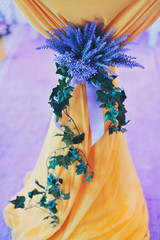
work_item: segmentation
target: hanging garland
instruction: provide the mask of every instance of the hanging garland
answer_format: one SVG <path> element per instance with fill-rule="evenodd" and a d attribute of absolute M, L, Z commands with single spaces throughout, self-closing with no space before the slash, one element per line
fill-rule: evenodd
<path fill-rule="evenodd" d="M 51 153 L 47 160 L 47 178 L 46 185 L 42 185 L 36 179 L 35 184 L 36 188 L 28 193 L 28 199 L 24 196 L 17 196 L 15 200 L 10 201 L 14 206 L 14 208 L 19 208 L 28 209 L 33 207 L 37 207 L 46 213 L 47 216 L 43 219 L 50 219 L 51 226 L 56 226 L 59 222 L 57 206 L 59 199 L 68 200 L 70 197 L 70 193 L 65 193 L 61 187 L 63 183 L 63 179 L 58 177 L 55 171 L 57 166 L 61 166 L 68 170 L 71 165 L 76 165 L 76 175 L 85 175 L 84 182 L 89 182 L 93 176 L 93 172 L 85 154 L 80 148 L 81 144 L 85 139 L 85 132 L 80 132 L 74 120 L 67 111 L 74 87 L 72 86 L 72 82 L 79 81 L 83 83 L 88 82 L 96 86 L 97 100 L 101 103 L 100 108 L 106 109 L 105 116 L 105 122 L 109 121 L 109 134 L 120 131 L 125 133 L 126 129 L 124 127 L 128 122 L 125 117 L 126 111 L 124 104 L 126 97 L 124 90 L 114 85 L 113 82 L 117 75 L 109 69 L 111 67 L 139 67 L 144 68 L 140 64 L 136 62 L 134 58 L 125 54 L 129 49 L 125 48 L 126 45 L 131 43 L 126 41 L 129 35 L 114 39 L 113 28 L 105 34 L 102 29 L 102 24 L 97 25 L 93 22 L 87 23 L 84 27 L 76 28 L 69 23 L 67 27 L 65 27 L 60 30 L 53 29 L 53 34 L 48 32 L 51 38 L 46 40 L 46 44 L 37 49 L 50 49 L 60 53 L 55 58 L 57 70 L 56 74 L 60 74 L 59 84 L 53 89 L 49 99 L 49 103 L 53 109 L 57 123 L 64 113 L 67 118 L 66 124 L 60 125 L 62 132 L 58 133 L 54 137 L 60 137 L 65 146 L 55 150 Z M 32 205 L 32 200 L 36 195 L 40 195 L 36 204 Z"/>

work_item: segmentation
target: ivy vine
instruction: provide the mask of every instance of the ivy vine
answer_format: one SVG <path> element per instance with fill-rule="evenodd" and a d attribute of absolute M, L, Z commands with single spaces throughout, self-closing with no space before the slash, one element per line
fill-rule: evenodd
<path fill-rule="evenodd" d="M 53 227 L 59 224 L 59 219 L 57 215 L 58 209 L 57 211 L 58 199 L 68 200 L 70 197 L 70 193 L 64 193 L 63 188 L 62 190 L 63 179 L 58 177 L 55 170 L 57 166 L 63 166 L 67 171 L 72 164 L 76 164 L 76 174 L 79 175 L 84 174 L 85 178 L 83 182 L 89 182 L 93 175 L 92 167 L 90 165 L 84 152 L 79 148 L 79 144 L 83 142 L 85 137 L 85 133 L 81 133 L 72 117 L 68 114 L 67 109 L 69 105 L 69 101 L 72 96 L 71 94 L 74 88 L 67 84 L 67 80 L 69 77 L 67 69 L 63 67 L 56 63 L 57 69 L 57 73 L 61 75 L 61 79 L 59 79 L 59 84 L 53 89 L 49 99 L 49 103 L 53 109 L 53 111 L 56 116 L 57 123 L 61 117 L 62 119 L 62 114 L 66 115 L 68 119 L 66 123 L 59 126 L 63 129 L 62 133 L 57 133 L 54 137 L 61 137 L 61 141 L 66 145 L 64 147 L 54 150 L 49 156 L 46 163 L 47 167 L 47 180 L 46 185 L 40 184 L 36 179 L 35 183 L 37 187 L 28 193 L 29 202 L 25 196 L 19 196 L 14 200 L 10 201 L 14 206 L 14 208 L 22 208 L 26 210 L 31 208 L 36 207 L 45 212 L 47 216 L 43 219 L 51 219 L 50 223 Z M 32 205 L 32 200 L 36 195 L 40 195 L 40 198 L 36 204 Z M 72 122 L 74 125 L 74 129 L 69 128 Z"/>
<path fill-rule="evenodd" d="M 90 82 L 96 86 L 100 87 L 99 88 L 96 92 L 97 96 L 97 101 L 101 102 L 100 108 L 104 108 L 106 109 L 105 116 L 105 122 L 110 121 L 109 130 L 109 134 L 120 131 L 124 133 L 126 131 L 127 131 L 124 127 L 129 121 L 130 120 L 126 121 L 126 115 L 125 115 L 127 112 L 125 108 L 124 102 L 126 98 L 126 96 L 125 92 L 121 88 L 114 85 L 113 82 L 117 75 L 108 75 L 108 78 L 103 75 L 102 73 L 99 73 L 92 78 L 86 81 Z"/>

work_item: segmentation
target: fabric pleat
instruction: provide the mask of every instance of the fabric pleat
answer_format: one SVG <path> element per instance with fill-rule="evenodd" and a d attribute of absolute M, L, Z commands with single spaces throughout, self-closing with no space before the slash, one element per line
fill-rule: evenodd
<path fill-rule="evenodd" d="M 48 36 L 45 30 L 50 30 L 50 31 L 54 28 L 59 28 L 67 25 L 68 21 L 76 25 L 84 25 L 88 21 L 92 21 L 97 18 L 100 19 L 96 22 L 103 22 L 104 26 L 104 30 L 107 31 L 111 28 L 115 28 L 115 36 L 117 37 L 126 34 L 131 33 L 130 40 L 135 39 L 139 34 L 145 30 L 159 17 L 160 13 L 160 0 L 115 0 L 111 1 L 107 0 L 80 0 L 60 0 L 24 0 L 22 1 L 18 0 L 14 0 L 24 15 L 30 22 L 33 26 L 39 30 L 43 35 Z"/>
<path fill-rule="evenodd" d="M 4 209 L 4 218 L 7 224 L 12 230 L 12 236 L 13 240 L 117 240 L 149 240 L 148 219 L 148 212 L 141 185 L 138 178 L 126 143 L 124 134 L 120 132 L 109 135 L 108 126 L 108 122 L 103 122 L 104 126 L 104 133 L 93 146 L 92 143 L 92 135 L 88 110 L 88 102 L 85 84 L 78 83 L 73 92 L 68 112 L 74 120 L 80 131 L 85 133 L 85 140 L 78 147 L 85 152 L 89 162 L 93 169 L 94 175 L 89 183 L 83 183 L 85 177 L 76 175 L 75 170 L 75 166 L 70 166 L 68 171 L 62 167 L 56 167 L 56 173 L 65 180 L 62 186 L 65 192 L 70 192 L 71 198 L 65 201 L 58 200 L 58 216 L 60 220 L 60 225 L 51 228 L 49 220 L 42 221 L 46 214 L 39 209 L 33 208 L 27 210 L 17 209 L 16 211 L 11 203 Z M 151 25 L 158 17 L 160 13 L 160 0 L 98 0 L 22 0 L 15 0 L 15 2 L 26 17 L 34 27 L 44 35 L 47 36 L 46 30 L 50 31 L 54 28 L 59 28 L 67 25 L 68 21 L 78 26 L 83 25 L 88 21 L 94 21 L 97 17 L 99 22 L 103 22 L 103 27 L 105 32 L 114 27 L 115 36 L 118 37 L 131 32 L 130 40 L 132 40 Z M 64 146 L 60 138 L 54 137 L 55 134 L 60 131 L 56 125 L 55 120 L 53 115 L 50 125 L 39 159 L 33 171 L 26 179 L 24 188 L 17 194 L 27 196 L 28 192 L 35 188 L 34 182 L 36 178 L 42 185 L 46 183 L 47 175 L 46 161 L 51 152 Z M 62 115 L 61 124 L 65 123 L 67 117 Z M 38 196 L 35 196 L 34 201 L 38 200 Z"/>

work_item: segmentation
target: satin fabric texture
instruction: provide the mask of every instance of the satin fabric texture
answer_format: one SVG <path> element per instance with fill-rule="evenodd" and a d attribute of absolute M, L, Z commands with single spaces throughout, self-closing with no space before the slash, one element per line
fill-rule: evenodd
<path fill-rule="evenodd" d="M 41 221 L 47 215 L 35 207 L 28 210 L 14 209 L 13 205 L 9 204 L 4 211 L 4 218 L 7 224 L 12 230 L 12 239 L 15 240 L 77 240 L 148 240 L 150 236 L 148 228 L 148 212 L 141 185 L 138 178 L 127 147 L 123 133 L 109 135 L 108 126 L 108 122 L 103 121 L 104 127 L 104 133 L 96 143 L 92 146 L 92 134 L 90 125 L 91 121 L 88 111 L 89 99 L 87 99 L 86 88 L 85 84 L 78 83 L 73 93 L 68 111 L 76 123 L 80 131 L 85 133 L 85 140 L 79 146 L 86 154 L 94 172 L 94 176 L 90 183 L 83 183 L 84 177 L 75 175 L 75 166 L 71 166 L 68 171 L 61 167 L 57 168 L 57 174 L 64 179 L 63 188 L 65 192 L 71 192 L 71 198 L 66 201 L 58 200 L 58 216 L 60 220 L 60 224 L 53 228 L 49 225 L 49 220 Z M 32 25 L 36 27 L 43 35 L 47 36 L 46 30 L 51 30 L 62 26 L 66 26 L 68 21 L 77 26 L 83 25 L 88 21 L 92 21 L 97 18 L 99 22 L 104 22 L 103 29 L 106 31 L 114 27 L 115 37 L 131 33 L 130 40 L 132 40 L 139 34 L 149 27 L 158 17 L 160 13 L 160 1 L 146 0 L 111 0 L 86 0 L 77 1 L 75 0 L 15 0 L 17 5 Z M 40 156 L 34 170 L 26 179 L 24 188 L 17 195 L 25 195 L 35 187 L 34 182 L 36 178 L 41 184 L 45 184 L 47 176 L 46 160 L 52 151 L 63 146 L 63 144 L 59 138 L 53 136 L 60 131 L 55 124 L 55 120 L 53 115 L 50 125 Z M 62 116 L 61 123 L 65 123 L 66 117 Z"/>

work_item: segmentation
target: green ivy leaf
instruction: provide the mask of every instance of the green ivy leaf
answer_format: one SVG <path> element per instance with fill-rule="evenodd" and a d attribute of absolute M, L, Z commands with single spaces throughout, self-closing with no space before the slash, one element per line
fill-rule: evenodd
<path fill-rule="evenodd" d="M 57 69 L 56 74 L 59 74 L 65 77 L 66 77 L 70 76 L 68 74 L 68 68 L 67 67 L 63 67 L 59 64 L 56 62 L 56 65 Z"/>
<path fill-rule="evenodd" d="M 49 102 L 51 106 L 54 110 L 53 112 L 55 113 L 58 120 L 62 117 L 62 112 L 66 107 L 67 104 L 69 104 L 69 100 L 65 100 L 65 101 L 59 103 L 55 101 Z"/>
<path fill-rule="evenodd" d="M 29 199 L 30 197 L 31 199 L 34 195 L 43 194 L 45 192 L 40 192 L 36 189 L 32 190 L 34 191 L 28 192 Z"/>
<path fill-rule="evenodd" d="M 99 106 L 101 108 L 106 108 L 106 104 L 104 103 Z"/>
<path fill-rule="evenodd" d="M 40 200 L 39 203 L 41 207 L 47 208 L 47 203 L 46 202 L 47 196 L 44 194 Z"/>
<path fill-rule="evenodd" d="M 73 147 L 71 147 L 66 155 L 67 158 L 70 159 L 70 162 L 73 163 L 78 160 L 79 160 L 79 158 L 77 150 Z"/>
<path fill-rule="evenodd" d="M 61 79 L 57 80 L 59 81 L 59 87 L 62 91 L 66 86 L 67 88 L 67 84 L 65 79 Z"/>
<path fill-rule="evenodd" d="M 48 192 L 48 193 L 52 195 L 57 199 L 60 198 L 61 194 L 59 186 L 56 187 L 58 188 L 53 187 L 55 188 L 51 187 Z"/>
<path fill-rule="evenodd" d="M 109 80 L 104 80 L 101 84 L 101 89 L 104 91 L 111 91 L 112 90 L 114 85 L 113 86 L 112 80 L 107 79 Z"/>
<path fill-rule="evenodd" d="M 62 125 L 60 126 L 64 128 L 64 133 L 69 136 L 72 137 L 74 136 L 74 132 L 67 126 L 66 125 Z"/>
<path fill-rule="evenodd" d="M 101 103 L 107 102 L 108 98 L 107 93 L 105 93 L 105 92 L 101 90 L 98 90 L 96 91 L 97 95 L 97 101 L 103 102 Z"/>
<path fill-rule="evenodd" d="M 116 86 L 113 87 L 114 91 L 121 91 L 121 88 Z"/>
<path fill-rule="evenodd" d="M 109 119 L 111 122 L 111 115 L 110 111 L 107 111 L 105 114 L 105 121 L 106 123 Z"/>
<path fill-rule="evenodd" d="M 68 166 L 71 165 L 71 158 L 68 156 L 59 155 L 58 157 L 57 155 L 57 162 L 59 166 L 62 166 L 66 168 L 67 170 L 68 168 Z"/>
<path fill-rule="evenodd" d="M 64 132 L 62 140 L 66 145 L 68 147 L 73 144 L 73 139 L 74 133 L 68 126 L 62 125 L 60 126 L 64 128 Z"/>
<path fill-rule="evenodd" d="M 53 226 L 51 227 L 55 227 L 58 223 L 55 222 L 57 221 L 51 221 L 51 223 L 49 223 Z"/>
<path fill-rule="evenodd" d="M 87 170 L 87 167 L 85 163 L 83 162 L 85 161 L 81 161 L 80 165 L 76 165 L 76 169 L 77 167 L 76 171 L 77 175 L 84 174 L 86 174 Z"/>
<path fill-rule="evenodd" d="M 54 227 L 55 226 L 58 224 L 59 224 L 59 220 L 57 216 L 55 215 L 51 217 L 52 220 L 50 224 Z"/>
<path fill-rule="evenodd" d="M 67 200 L 70 198 L 70 193 L 64 193 L 63 189 L 61 192 L 61 195 L 62 199 Z"/>
<path fill-rule="evenodd" d="M 68 155 L 69 156 L 73 159 L 71 159 L 72 161 L 73 164 L 77 159 L 78 161 L 79 157 L 77 149 L 73 147 L 72 146 L 69 150 Z"/>
<path fill-rule="evenodd" d="M 60 117 L 56 115 L 56 122 L 58 122 Z"/>
<path fill-rule="evenodd" d="M 59 86 L 56 86 L 56 87 L 52 89 L 52 92 L 49 98 L 49 100 L 53 100 L 55 96 L 56 96 L 58 91 L 59 91 Z"/>
<path fill-rule="evenodd" d="M 120 97 L 122 104 L 126 98 L 127 98 L 123 89 L 121 92 L 121 97 Z"/>
<path fill-rule="evenodd" d="M 55 199 L 53 200 L 48 202 L 48 208 L 51 212 L 55 214 L 55 213 L 59 212 L 58 211 L 56 207 L 57 203 L 55 202 L 58 200 Z"/>
<path fill-rule="evenodd" d="M 114 124 L 113 126 L 109 128 L 109 134 L 113 134 L 113 132 L 116 132 L 117 134 L 117 128 Z"/>
<path fill-rule="evenodd" d="M 17 196 L 15 200 L 9 201 L 16 206 L 14 206 L 15 209 L 19 208 L 23 208 L 21 209 L 25 208 L 24 201 L 25 203 L 25 197 L 23 196 Z"/>
<path fill-rule="evenodd" d="M 88 80 L 94 83 L 92 84 L 95 84 L 97 86 L 104 81 L 106 81 L 106 77 L 100 72 L 94 76 L 94 77 L 90 79 Z"/>
<path fill-rule="evenodd" d="M 68 166 L 71 165 L 73 159 L 69 156 L 67 155 L 57 155 L 59 156 L 54 156 L 54 160 L 52 161 L 50 161 L 49 169 L 50 168 L 56 169 L 55 168 L 55 166 L 64 166 L 67 170 L 68 168 Z"/>
<path fill-rule="evenodd" d="M 55 158 L 51 161 L 49 161 L 49 164 L 48 169 L 56 169 L 54 168 L 58 165 L 56 160 L 56 156 L 53 157 Z"/>
<path fill-rule="evenodd" d="M 81 143 L 84 139 L 85 135 L 84 133 L 81 134 L 73 138 L 73 144 L 77 144 Z"/>
<path fill-rule="evenodd" d="M 107 122 L 109 120 L 115 125 L 117 125 L 117 118 L 116 117 L 118 113 L 118 111 L 113 108 L 110 108 L 110 111 L 107 111 L 105 114 L 105 121 Z"/>
<path fill-rule="evenodd" d="M 63 136 L 62 140 L 66 145 L 66 147 L 68 147 L 72 146 L 73 142 L 72 143 L 72 139 L 68 134 L 64 134 L 64 138 Z"/>
<path fill-rule="evenodd" d="M 60 184 L 58 183 L 62 184 L 63 183 L 63 179 L 61 178 L 59 178 L 55 176 L 51 173 L 50 173 L 47 179 L 47 187 L 56 185 L 57 183 Z"/>
<path fill-rule="evenodd" d="M 127 131 L 127 129 L 123 128 L 121 128 L 121 132 L 123 133 Z"/>
<path fill-rule="evenodd" d="M 63 136 L 63 134 L 58 133 L 53 136 Z"/>
<path fill-rule="evenodd" d="M 91 178 L 92 178 L 92 174 L 89 174 L 85 180 L 82 182 L 90 182 Z"/>

